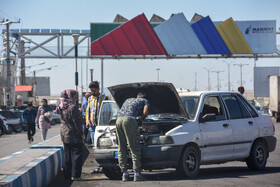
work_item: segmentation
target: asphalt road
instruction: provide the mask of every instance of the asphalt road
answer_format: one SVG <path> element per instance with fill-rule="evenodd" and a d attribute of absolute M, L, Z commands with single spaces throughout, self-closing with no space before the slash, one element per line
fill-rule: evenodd
<path fill-rule="evenodd" d="M 147 179 L 147 181 L 139 182 L 132 182 L 133 176 L 131 172 L 131 181 L 127 182 L 109 180 L 104 174 L 90 174 L 96 166 L 92 149 L 90 149 L 91 153 L 83 167 L 82 177 L 88 179 L 88 181 L 75 181 L 71 184 L 67 183 L 63 180 L 62 171 L 49 186 L 53 187 L 70 186 L 77 187 L 100 186 L 143 186 L 147 186 L 151 187 L 156 186 L 169 186 L 167 187 L 189 186 L 227 186 L 280 186 L 280 123 L 275 124 L 276 130 L 275 136 L 278 138 L 276 150 L 269 155 L 266 169 L 261 171 L 252 171 L 248 169 L 245 162 L 230 162 L 223 164 L 201 166 L 198 176 L 194 179 L 187 179 L 178 177 L 175 172 L 175 169 L 158 170 L 150 172 L 142 172 Z"/>
<path fill-rule="evenodd" d="M 34 142 L 31 144 L 28 143 L 27 134 L 27 132 L 25 131 L 20 132 L 22 133 L 17 133 L 13 132 L 12 134 L 5 134 L 1 136 L 0 137 L 0 158 L 4 157 L 11 154 L 21 150 L 24 149 L 29 148 L 29 147 L 42 141 L 41 136 L 41 130 L 36 129 L 36 132 L 34 138 Z M 59 130 L 60 124 L 55 124 L 57 125 L 50 126 L 52 127 L 48 130 L 47 139 L 55 136 L 59 134 L 60 133 Z"/>
<path fill-rule="evenodd" d="M 194 179 L 189 179 L 181 178 L 177 176 L 174 169 L 158 170 L 150 172 L 142 172 L 148 181 L 138 182 L 129 181 L 129 182 L 114 181 L 110 180 L 103 174 L 94 174 L 90 173 L 97 167 L 97 165 L 94 159 L 93 151 L 90 147 L 89 149 L 91 153 L 83 167 L 82 177 L 88 179 L 88 181 L 76 181 L 71 184 L 67 183 L 63 178 L 62 172 L 61 171 L 49 186 L 54 187 L 72 186 L 75 187 L 100 186 L 155 186 L 206 186 L 280 186 L 280 123 L 275 124 L 276 130 L 275 136 L 278 138 L 276 150 L 270 154 L 270 156 L 268 160 L 266 169 L 262 171 L 253 171 L 249 170 L 244 162 L 230 162 L 225 164 L 201 166 L 198 176 Z M 30 146 L 27 142 L 27 136 L 25 131 L 20 133 L 14 133 L 10 135 L 4 135 L 0 137 L 0 158 L 8 155 Z M 58 124 L 49 129 L 47 138 L 50 138 L 59 134 L 59 126 Z M 39 143 L 41 141 L 41 135 L 38 129 L 35 135 L 33 144 Z M 133 176 L 131 172 L 131 181 Z"/>

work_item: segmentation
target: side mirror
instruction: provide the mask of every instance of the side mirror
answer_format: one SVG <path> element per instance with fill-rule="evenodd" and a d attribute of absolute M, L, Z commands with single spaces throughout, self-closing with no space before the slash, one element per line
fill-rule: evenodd
<path fill-rule="evenodd" d="M 202 123 L 211 121 L 215 121 L 216 119 L 216 114 L 212 113 L 208 114 L 205 114 L 203 117 L 201 112 L 199 119 L 199 122 Z"/>

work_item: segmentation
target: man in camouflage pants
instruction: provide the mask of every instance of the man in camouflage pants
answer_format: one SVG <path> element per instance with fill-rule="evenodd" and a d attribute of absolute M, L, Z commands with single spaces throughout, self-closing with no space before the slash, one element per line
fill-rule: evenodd
<path fill-rule="evenodd" d="M 117 137 L 119 145 L 118 154 L 118 160 L 122 173 L 123 171 L 122 181 L 128 181 L 129 176 L 127 170 L 127 145 L 128 145 L 131 153 L 133 165 L 133 169 L 135 173 L 134 176 L 134 181 L 141 181 L 146 179 L 141 175 L 140 171 L 141 165 L 141 158 L 140 135 L 138 128 L 142 121 L 148 116 L 148 112 L 149 102 L 144 98 L 146 95 L 140 92 L 137 96 L 137 98 L 130 98 L 125 101 L 122 106 L 119 112 L 117 122 L 116 120 Z M 137 116 L 141 116 L 139 120 L 135 120 Z"/>

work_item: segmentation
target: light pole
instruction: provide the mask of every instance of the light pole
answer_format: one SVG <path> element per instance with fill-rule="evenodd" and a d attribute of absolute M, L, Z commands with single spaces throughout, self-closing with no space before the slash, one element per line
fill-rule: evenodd
<path fill-rule="evenodd" d="M 74 39 L 75 51 L 75 81 L 76 91 L 78 91 L 78 78 L 77 65 L 78 51 L 78 42 L 79 34 L 74 34 L 72 35 Z"/>
<path fill-rule="evenodd" d="M 239 63 L 241 64 L 232 64 L 235 66 L 239 66 L 240 68 L 240 86 L 243 86 L 242 71 L 243 66 L 248 65 L 250 64 L 243 64 Z"/>
<path fill-rule="evenodd" d="M 155 69 L 157 70 L 157 80 L 159 83 L 159 74 L 160 68 Z"/>
<path fill-rule="evenodd" d="M 90 68 L 91 76 L 91 82 L 93 82 L 93 74 L 94 68 L 92 68 L 91 70 Z"/>
<path fill-rule="evenodd" d="M 212 90 L 211 89 L 210 80 L 210 70 L 214 67 L 208 68 L 203 67 L 205 68 L 203 69 L 206 69 L 208 73 L 208 91 Z"/>
<path fill-rule="evenodd" d="M 230 82 L 230 65 L 232 65 L 228 62 L 222 61 L 227 64 L 228 68 L 228 90 L 229 92 L 231 87 Z"/>
<path fill-rule="evenodd" d="M 219 75 L 221 72 L 225 72 L 224 71 L 220 71 L 216 70 L 218 71 L 212 71 L 210 72 L 217 73 L 217 90 L 220 91 L 220 86 L 219 79 Z"/>

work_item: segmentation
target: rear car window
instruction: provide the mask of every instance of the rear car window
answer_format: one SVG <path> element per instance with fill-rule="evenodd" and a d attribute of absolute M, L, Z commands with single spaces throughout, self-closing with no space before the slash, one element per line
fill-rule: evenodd
<path fill-rule="evenodd" d="M 248 102 L 248 101 L 245 100 L 242 96 L 238 95 L 237 94 L 238 97 L 244 104 L 249 111 L 251 115 L 252 116 L 254 117 L 258 117 L 258 114 Z"/>
<path fill-rule="evenodd" d="M 6 119 L 9 119 L 20 118 L 17 116 L 18 115 L 13 112 L 9 111 L 0 111 L 0 115 L 4 116 Z"/>
<path fill-rule="evenodd" d="M 238 101 L 234 96 L 230 95 L 223 95 L 222 97 L 227 107 L 229 113 L 230 119 L 236 119 L 243 118 L 243 117 Z"/>

